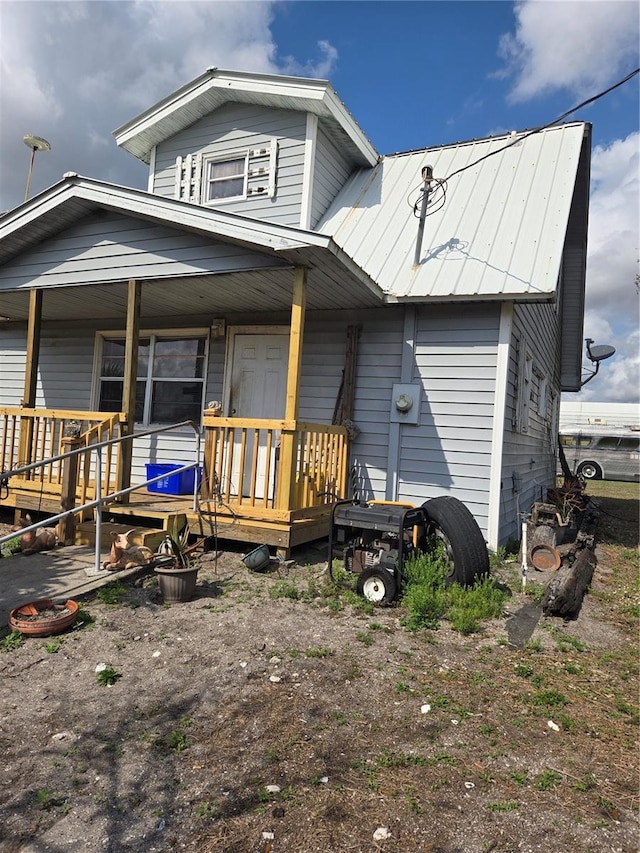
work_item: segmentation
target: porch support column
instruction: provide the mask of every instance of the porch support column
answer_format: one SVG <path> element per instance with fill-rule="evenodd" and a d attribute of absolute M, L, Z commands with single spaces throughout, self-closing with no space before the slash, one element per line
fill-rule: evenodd
<path fill-rule="evenodd" d="M 25 408 L 31 408 L 35 407 L 38 366 L 41 331 L 43 290 L 39 289 L 31 289 L 29 296 L 29 308 L 26 357 L 24 392 L 22 403 Z"/>
<path fill-rule="evenodd" d="M 307 272 L 305 268 L 299 267 L 295 269 L 292 303 L 285 415 L 285 421 L 296 422 L 298 415 L 302 351 L 306 304 L 306 284 Z M 286 510 L 293 508 L 293 498 L 295 493 L 296 473 L 296 450 L 297 430 L 282 430 L 279 466 L 278 508 Z"/>
<path fill-rule="evenodd" d="M 141 300 L 141 282 L 131 279 L 128 284 L 127 316 L 126 327 L 124 371 L 122 409 L 126 417 L 125 423 L 121 427 L 121 435 L 133 434 L 135 425 L 136 389 Z M 124 489 L 129 487 L 131 480 L 132 450 L 132 441 L 121 442 L 118 489 Z"/>
<path fill-rule="evenodd" d="M 24 384 L 24 391 L 21 405 L 25 408 L 35 408 L 41 330 L 43 290 L 39 289 L 31 289 L 29 296 L 29 307 L 26 349 L 26 358 Z M 21 419 L 19 449 L 19 464 L 28 464 L 36 460 L 31 458 L 31 448 L 33 436 L 33 418 L 28 418 Z"/>

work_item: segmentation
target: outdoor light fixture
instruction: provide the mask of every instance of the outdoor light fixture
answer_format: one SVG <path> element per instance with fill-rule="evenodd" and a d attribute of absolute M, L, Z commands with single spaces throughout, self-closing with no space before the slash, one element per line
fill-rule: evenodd
<path fill-rule="evenodd" d="M 24 134 L 23 141 L 26 146 L 31 149 L 31 154 L 26 186 L 25 197 L 24 201 L 28 200 L 32 175 L 35 155 L 36 151 L 51 151 L 51 144 L 46 140 L 40 137 L 29 134 Z"/>
<path fill-rule="evenodd" d="M 585 380 L 581 382 L 581 388 L 598 373 L 600 362 L 614 355 L 616 351 L 614 347 L 609 345 L 603 345 L 591 346 L 594 342 L 592 338 L 585 339 L 587 354 L 590 360 L 595 366 L 595 370 L 590 373 Z"/>

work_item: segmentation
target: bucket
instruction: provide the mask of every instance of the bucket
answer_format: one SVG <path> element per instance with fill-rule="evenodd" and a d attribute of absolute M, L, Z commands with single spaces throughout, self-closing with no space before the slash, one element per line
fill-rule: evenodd
<path fill-rule="evenodd" d="M 254 571 L 262 571 L 270 564 L 270 556 L 268 547 L 266 544 L 258 547 L 247 554 L 241 559 L 247 568 Z"/>

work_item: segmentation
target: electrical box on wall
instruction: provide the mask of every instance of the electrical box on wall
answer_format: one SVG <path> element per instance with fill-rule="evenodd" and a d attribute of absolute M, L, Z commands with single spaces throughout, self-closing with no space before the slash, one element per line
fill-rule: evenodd
<path fill-rule="evenodd" d="M 422 386 L 414 384 L 393 384 L 390 413 L 390 419 L 391 423 L 402 423 L 414 425 L 419 423 L 420 405 Z"/>

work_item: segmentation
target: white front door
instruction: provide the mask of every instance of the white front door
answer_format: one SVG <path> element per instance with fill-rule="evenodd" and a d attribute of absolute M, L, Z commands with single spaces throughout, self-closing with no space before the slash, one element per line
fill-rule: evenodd
<path fill-rule="evenodd" d="M 289 336 L 285 334 L 236 334 L 234 338 L 230 396 L 230 416 L 242 418 L 284 419 L 289 345 Z M 256 497 L 263 498 L 265 489 L 264 474 L 266 467 L 266 433 L 261 433 L 258 449 Z M 248 495 L 251 485 L 251 467 L 249 463 L 253 450 L 253 433 L 249 432 L 245 452 L 245 470 L 242 487 L 243 493 Z M 275 481 L 275 467 L 277 435 L 272 442 L 270 465 L 269 492 L 272 497 Z M 239 437 L 234 453 L 233 480 L 237 488 L 240 463 Z"/>

